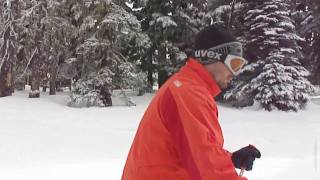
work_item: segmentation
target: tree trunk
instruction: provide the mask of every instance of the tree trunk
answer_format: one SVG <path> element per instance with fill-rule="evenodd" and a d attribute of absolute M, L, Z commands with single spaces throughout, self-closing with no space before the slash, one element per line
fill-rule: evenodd
<path fill-rule="evenodd" d="M 15 85 L 15 89 L 19 91 L 21 91 L 25 90 L 25 80 L 20 80 L 16 82 Z"/>
<path fill-rule="evenodd" d="M 101 90 L 100 94 L 102 98 L 103 104 L 107 107 L 112 106 L 112 102 L 111 95 L 112 95 L 111 91 L 108 86 L 109 85 L 104 85 L 101 88 Z"/>
<path fill-rule="evenodd" d="M 49 95 L 55 95 L 56 93 L 56 83 L 57 69 L 54 69 L 54 67 L 51 71 L 49 82 L 49 88 L 50 86 Z"/>
<path fill-rule="evenodd" d="M 32 60 L 30 65 L 32 74 L 31 75 L 30 79 L 31 85 L 31 91 L 29 93 L 29 98 L 39 98 L 40 96 L 40 90 L 39 92 L 40 86 L 40 74 L 39 70 L 40 70 L 38 59 L 38 56 L 36 55 L 35 54 Z"/>
<path fill-rule="evenodd" d="M 147 89 L 146 91 L 150 93 L 152 92 L 154 83 L 153 72 L 154 74 L 154 67 L 152 63 L 152 57 L 150 57 L 150 64 L 148 65 L 147 76 L 147 80 L 148 78 L 147 83 L 148 81 Z"/>
<path fill-rule="evenodd" d="M 15 81 L 14 85 L 14 89 L 18 91 L 21 91 L 25 90 L 27 81 L 26 80 L 25 76 L 24 78 L 19 78 Z"/>
<path fill-rule="evenodd" d="M 169 76 L 168 77 L 168 72 L 166 70 L 162 69 L 160 69 L 158 73 L 158 82 L 159 88 L 165 83 Z"/>
<path fill-rule="evenodd" d="M 12 71 L 12 67 L 11 63 L 10 63 L 6 61 L 3 64 L 1 69 L 0 70 L 0 97 L 11 96 L 13 92 L 13 88 Z"/>
<path fill-rule="evenodd" d="M 13 91 L 13 82 L 12 77 L 13 65 L 15 61 L 14 50 L 15 49 L 14 44 L 14 38 L 11 33 L 10 33 L 12 29 L 10 28 L 13 26 L 9 26 L 5 28 L 7 29 L 1 29 L 2 47 L 0 44 L 0 97 L 11 96 Z M 8 22 L 13 20 L 14 19 L 10 19 L 9 21 L 4 23 L 10 23 Z M 13 5 L 17 2 L 13 2 L 12 6 Z"/>
<path fill-rule="evenodd" d="M 49 88 L 50 86 L 49 95 L 55 95 L 56 93 L 56 84 L 55 79 L 53 80 L 54 79 L 50 79 L 50 80 L 49 84 L 50 82 Z"/>
<path fill-rule="evenodd" d="M 227 28 L 230 32 L 232 28 L 231 27 L 233 22 L 234 16 L 235 4 L 236 6 L 237 0 L 233 0 L 231 6 L 230 16 L 229 17 L 227 27 Z"/>
<path fill-rule="evenodd" d="M 42 91 L 45 92 L 46 92 L 47 88 L 48 87 L 44 85 L 42 88 Z"/>
<path fill-rule="evenodd" d="M 158 76 L 158 84 L 159 88 L 165 83 L 169 76 L 168 77 L 168 73 L 165 68 L 167 63 L 167 54 L 166 47 L 160 47 L 159 54 L 158 58 L 159 58 Z"/>
<path fill-rule="evenodd" d="M 31 92 L 29 94 L 29 98 L 39 98 L 40 96 L 40 90 L 39 92 L 40 86 L 40 77 L 38 72 L 34 73 L 33 72 L 31 83 Z"/>
<path fill-rule="evenodd" d="M 48 87 L 48 80 L 46 76 L 42 81 L 40 80 L 41 81 L 42 91 L 42 92 L 46 92 Z"/>

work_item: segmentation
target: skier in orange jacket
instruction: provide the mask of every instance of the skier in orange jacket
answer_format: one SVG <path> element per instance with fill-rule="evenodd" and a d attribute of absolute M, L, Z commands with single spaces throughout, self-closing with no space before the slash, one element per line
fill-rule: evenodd
<path fill-rule="evenodd" d="M 138 129 L 128 156 L 122 177 L 122 180 L 245 180 L 246 178 L 238 175 L 235 168 L 239 168 L 251 170 L 255 158 L 260 158 L 261 155 L 258 149 L 251 145 L 243 148 L 233 153 L 226 151 L 223 147 L 224 141 L 222 131 L 218 119 L 218 110 L 214 97 L 218 95 L 222 89 L 226 88 L 231 79 L 241 71 L 242 67 L 246 64 L 246 60 L 242 58 L 242 46 L 228 31 L 216 26 L 211 26 L 199 32 L 195 40 L 195 48 L 193 56 L 188 58 L 186 65 L 178 72 L 171 77 L 159 90 L 151 102 L 144 115 Z"/>

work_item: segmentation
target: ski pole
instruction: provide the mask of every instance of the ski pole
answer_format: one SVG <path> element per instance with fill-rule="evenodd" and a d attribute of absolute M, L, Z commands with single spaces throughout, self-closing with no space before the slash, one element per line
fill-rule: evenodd
<path fill-rule="evenodd" d="M 241 167 L 241 170 L 239 176 L 241 176 L 242 177 L 244 173 L 245 169 L 245 167 Z"/>

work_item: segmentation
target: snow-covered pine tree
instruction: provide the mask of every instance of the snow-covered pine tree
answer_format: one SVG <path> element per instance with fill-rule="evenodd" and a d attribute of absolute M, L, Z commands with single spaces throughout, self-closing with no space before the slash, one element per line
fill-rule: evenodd
<path fill-rule="evenodd" d="M 291 16 L 292 18 L 295 22 L 297 32 L 299 36 L 304 38 L 306 40 L 299 44 L 302 48 L 302 53 L 303 53 L 305 57 L 302 61 L 303 66 L 307 68 L 311 73 L 311 75 L 308 79 L 312 82 L 315 83 L 313 75 L 313 71 L 315 67 L 314 61 L 312 59 L 313 50 L 312 45 L 314 41 L 313 36 L 313 30 L 311 30 L 310 25 L 313 21 L 313 14 L 311 8 L 310 9 L 311 5 L 312 1 L 306 0 L 302 0 L 298 1 L 292 1 L 291 4 L 292 13 Z"/>
<path fill-rule="evenodd" d="M 118 58 L 113 57 L 112 45 L 111 44 L 112 38 L 115 38 L 111 27 L 105 29 L 105 39 L 98 39 L 97 35 L 97 31 L 102 28 L 100 24 L 102 21 L 107 10 L 107 6 L 110 6 L 111 2 L 97 1 L 82 0 L 80 1 L 75 1 L 72 5 L 73 20 L 75 25 L 79 27 L 79 31 L 77 33 L 79 37 L 76 49 L 76 59 L 79 71 L 78 76 L 72 86 L 70 106 L 79 107 L 88 106 L 86 107 L 95 106 L 112 106 L 111 94 L 112 82 L 112 77 L 114 74 L 111 69 L 116 66 Z"/>
<path fill-rule="evenodd" d="M 132 10 L 125 2 L 125 0 L 121 1 L 116 1 L 115 4 L 108 14 L 104 23 L 109 25 L 113 25 L 118 21 L 117 28 L 121 31 L 116 34 L 117 40 L 113 42 L 114 47 L 118 50 L 122 57 L 124 58 L 122 63 L 118 66 L 114 68 L 115 75 L 113 77 L 113 87 L 119 89 L 125 88 L 138 90 L 142 93 L 146 91 L 147 86 L 146 78 L 146 74 L 142 72 L 141 65 L 143 60 L 143 56 L 151 46 L 151 41 L 147 34 L 142 32 L 141 24 L 138 20 L 133 14 Z"/>
<path fill-rule="evenodd" d="M 0 1 L 1 10 L 0 13 L 0 22 L 1 26 L 0 33 L 0 97 L 6 96 L 10 96 L 13 92 L 13 86 L 14 88 L 13 79 L 13 75 L 14 77 L 13 70 L 14 66 L 17 60 L 17 53 L 16 49 L 18 49 L 19 27 L 17 21 L 21 15 L 21 8 L 18 0 L 8 0 L 6 1 Z"/>
<path fill-rule="evenodd" d="M 173 1 L 165 0 L 148 0 L 145 7 L 143 7 L 142 12 L 144 15 L 143 19 L 142 24 L 144 31 L 148 33 L 149 36 L 152 41 L 152 45 L 145 60 L 146 60 L 145 64 L 149 64 L 145 67 L 148 67 L 149 75 L 155 72 L 159 73 L 158 74 L 158 81 L 159 87 L 165 82 L 169 75 L 169 72 L 166 71 L 165 67 L 169 64 L 167 60 L 168 48 L 170 42 L 168 41 L 169 37 L 168 36 L 172 35 L 174 30 L 179 25 L 173 20 L 172 15 L 173 9 L 172 5 Z"/>
<path fill-rule="evenodd" d="M 241 23 L 243 12 L 246 6 L 245 7 L 246 4 L 240 0 L 208 0 L 209 16 L 211 17 L 214 24 L 219 24 L 225 27 L 230 31 L 236 36 L 241 36 L 243 32 L 242 30 L 241 32 Z"/>
<path fill-rule="evenodd" d="M 171 42 L 168 49 L 169 54 L 169 58 L 170 66 L 166 67 L 167 71 L 171 74 L 177 71 L 185 61 L 185 58 L 192 53 L 193 46 L 195 34 L 205 27 L 210 25 L 211 19 L 208 15 L 208 9 L 207 0 L 197 0 L 199 1 L 191 0 L 186 1 L 173 1 L 173 9 L 176 11 L 173 11 L 172 18 L 176 22 L 178 26 L 175 30 L 171 39 L 169 39 Z"/>
<path fill-rule="evenodd" d="M 309 72 L 302 66 L 300 61 L 303 57 L 299 46 L 297 42 L 304 40 L 296 34 L 295 25 L 290 17 L 289 4 L 288 0 L 268 0 L 266 1 L 254 1 L 255 5 L 253 9 L 249 10 L 245 19 L 248 28 L 248 33 L 246 37 L 248 43 L 246 44 L 247 52 L 247 57 L 251 62 L 245 69 L 244 74 L 247 79 L 240 82 L 236 87 L 226 94 L 226 98 L 232 98 L 239 99 L 242 97 L 249 98 L 249 101 L 254 100 L 258 101 L 264 109 L 269 110 L 277 109 L 285 111 L 291 110 L 296 111 L 302 108 L 308 100 L 308 95 L 314 88 L 307 79 Z"/>
<path fill-rule="evenodd" d="M 311 0 L 307 6 L 307 10 L 311 11 L 311 14 L 308 19 L 306 19 L 304 23 L 305 24 L 304 31 L 310 36 L 307 36 L 307 40 L 309 41 L 310 48 L 311 50 L 310 54 L 312 77 L 311 75 L 312 82 L 318 85 L 320 85 L 320 22 L 320 0 Z"/>
<path fill-rule="evenodd" d="M 35 53 L 35 51 L 32 51 L 30 45 L 30 25 L 29 27 L 30 21 L 30 15 L 34 9 L 30 0 L 27 0 L 23 1 L 19 1 L 19 5 L 21 10 L 21 14 L 20 18 L 16 20 L 17 27 L 19 27 L 19 31 L 17 31 L 18 37 L 17 41 L 18 45 L 16 50 L 16 54 L 17 60 L 14 66 L 14 73 L 15 71 L 14 81 L 15 89 L 20 90 L 24 90 L 26 82 L 27 77 L 32 75 L 31 74 L 30 67 L 33 56 Z"/>
<path fill-rule="evenodd" d="M 156 62 L 156 58 L 155 60 L 154 55 L 155 48 L 151 43 L 149 48 L 146 49 L 143 53 L 139 54 L 140 58 L 140 63 L 139 67 L 143 70 L 142 71 L 146 73 L 147 77 L 147 79 L 146 90 L 150 92 L 152 91 L 154 82 L 154 73 L 156 68 L 154 63 Z M 149 0 L 127 0 L 126 2 L 129 7 L 130 5 L 132 14 L 136 16 L 138 20 L 142 22 L 142 24 L 141 22 L 143 32 L 149 37 L 148 34 L 147 29 L 149 25 L 149 24 L 143 22 L 146 16 L 144 8 Z"/>
<path fill-rule="evenodd" d="M 126 88 L 127 82 L 117 78 L 123 76 L 122 72 L 128 72 L 127 69 L 132 67 L 130 63 L 126 60 L 130 53 L 124 53 L 129 49 L 128 44 L 132 45 L 132 41 L 142 49 L 142 46 L 149 47 L 148 38 L 140 33 L 141 29 L 139 21 L 132 15 L 126 11 L 120 6 L 111 1 L 97 0 L 84 0 L 77 1 L 72 5 L 73 19 L 75 25 L 79 26 L 79 30 L 78 34 L 80 39 L 76 49 L 76 61 L 79 66 L 79 72 L 72 89 L 71 96 L 70 106 L 112 106 L 111 93 L 114 87 Z M 131 68 L 131 72 L 135 72 Z"/>
<path fill-rule="evenodd" d="M 195 33 L 205 26 L 205 22 L 204 21 L 207 9 L 207 5 L 206 0 L 197 1 L 193 0 L 186 0 L 182 1 L 178 0 L 148 0 L 144 1 L 137 0 L 133 0 L 135 8 L 140 9 L 137 14 L 141 21 L 143 29 L 149 36 L 153 43 L 151 47 L 144 57 L 143 67 L 148 73 L 148 80 L 152 87 L 153 81 L 152 74 L 156 72 L 158 73 L 158 84 L 160 87 L 185 59 L 186 55 L 191 48 L 191 43 Z"/>
<path fill-rule="evenodd" d="M 317 85 L 319 86 L 320 84 L 320 37 L 319 33 L 318 33 L 314 35 L 314 41 L 312 45 L 312 51 L 311 58 L 313 67 L 312 70 L 312 82 Z"/>
<path fill-rule="evenodd" d="M 320 84 L 319 78 L 320 76 L 319 70 L 320 72 L 319 53 L 318 55 L 319 49 L 319 37 L 320 29 L 319 18 L 320 10 L 319 8 L 320 4 L 320 0 L 295 0 L 290 2 L 292 14 L 290 15 L 295 22 L 298 35 L 305 39 L 305 41 L 301 43 L 302 51 L 305 56 L 302 62 L 305 67 L 313 73 L 310 77 L 310 81 L 316 84 Z"/>
<path fill-rule="evenodd" d="M 46 50 L 48 54 L 47 61 L 48 68 L 47 69 L 48 78 L 50 90 L 49 94 L 53 96 L 56 92 L 56 80 L 71 80 L 76 74 L 76 70 L 74 61 L 76 38 L 77 40 L 76 26 L 72 24 L 70 14 L 71 9 L 70 8 L 73 2 L 71 1 L 48 1 L 48 15 L 45 20 L 46 28 L 45 38 Z"/>
<path fill-rule="evenodd" d="M 45 20 L 47 16 L 47 0 L 27 0 L 22 2 L 25 7 L 24 14 L 21 19 L 25 28 L 24 32 L 26 36 L 24 41 L 25 43 L 25 50 L 27 55 L 29 56 L 28 61 L 28 67 L 31 73 L 31 90 L 29 94 L 29 98 L 36 98 L 40 97 L 40 85 L 41 81 L 46 74 L 47 70 L 46 71 L 47 63 L 46 65 L 47 56 L 46 45 L 44 41 L 45 34 L 46 30 Z"/>

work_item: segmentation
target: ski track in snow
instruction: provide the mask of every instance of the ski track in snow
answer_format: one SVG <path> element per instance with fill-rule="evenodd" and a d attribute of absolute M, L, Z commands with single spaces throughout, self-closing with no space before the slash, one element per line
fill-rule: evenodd
<path fill-rule="evenodd" d="M 67 96 L 64 92 L 52 97 L 43 92 L 40 99 L 27 99 L 27 92 L 15 92 L 12 97 L 0 98 L 0 180 L 120 180 L 124 163 L 140 119 L 153 95 L 149 94 L 141 97 L 134 97 L 137 107 L 87 108 L 77 109 L 66 106 Z M 306 109 L 297 113 L 289 113 L 276 111 L 271 113 L 260 110 L 257 106 L 246 108 L 241 110 L 219 105 L 219 116 L 225 139 L 225 148 L 231 152 L 249 144 L 257 146 L 262 151 L 262 158 L 256 161 L 253 171 L 244 174 L 248 179 L 257 180 L 282 180 L 286 179 L 295 180 L 320 180 L 320 100 L 314 100 Z"/>

